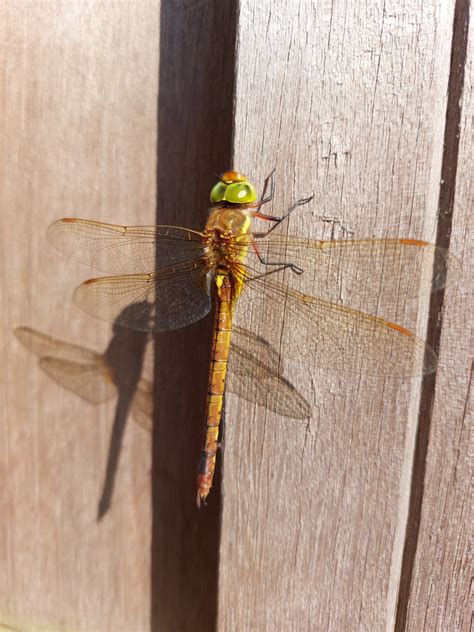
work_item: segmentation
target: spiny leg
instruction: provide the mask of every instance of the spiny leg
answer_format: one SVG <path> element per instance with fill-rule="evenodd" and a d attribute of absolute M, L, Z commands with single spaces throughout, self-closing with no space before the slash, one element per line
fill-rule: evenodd
<path fill-rule="evenodd" d="M 274 168 L 269 175 L 265 178 L 264 183 L 262 194 L 260 199 L 256 207 L 259 212 L 262 205 L 269 202 L 273 199 L 275 190 L 274 175 L 276 168 Z M 270 182 L 270 191 L 269 196 L 265 197 L 269 182 Z"/>
<path fill-rule="evenodd" d="M 290 269 L 294 274 L 300 275 L 304 273 L 304 270 L 295 264 L 288 262 L 270 262 L 265 260 L 261 255 L 254 241 L 252 244 L 253 248 L 259 260 L 263 265 L 268 266 L 276 266 L 273 270 L 269 270 L 263 273 L 252 278 L 252 280 L 259 279 L 263 278 L 271 274 L 282 271 L 286 269 Z"/>
<path fill-rule="evenodd" d="M 297 207 L 312 200 L 314 196 L 300 200 L 294 205 L 281 217 L 275 217 L 265 214 L 260 213 L 261 206 L 269 202 L 273 199 L 275 190 L 275 184 L 274 175 L 276 170 L 276 166 L 265 179 L 262 194 L 256 207 L 256 211 L 252 215 L 266 220 L 275 222 L 274 226 L 268 231 L 264 233 L 258 233 L 254 235 L 257 238 L 267 235 L 270 232 L 284 220 Z M 324 223 L 331 224 L 331 240 L 335 239 L 335 228 L 339 227 L 344 235 L 351 237 L 354 235 L 354 231 L 345 224 L 340 218 L 335 217 L 319 216 L 314 217 Z M 266 197 L 267 188 L 270 182 L 270 194 Z"/>
<path fill-rule="evenodd" d="M 264 232 L 254 233 L 253 236 L 257 239 L 263 238 L 273 231 L 281 222 L 288 218 L 291 213 L 298 207 L 308 203 L 313 199 L 314 195 L 304 198 L 299 200 L 290 207 L 283 216 L 279 217 L 270 216 L 257 211 L 251 212 L 252 217 L 253 217 L 273 222 L 273 224 L 269 230 Z"/>

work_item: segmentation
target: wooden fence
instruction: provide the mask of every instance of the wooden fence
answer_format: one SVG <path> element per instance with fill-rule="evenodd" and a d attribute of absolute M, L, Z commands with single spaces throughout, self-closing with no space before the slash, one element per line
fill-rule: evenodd
<path fill-rule="evenodd" d="M 471 374 L 472 251 L 468 237 L 472 223 L 472 41 L 468 0 L 385 2 L 202 0 L 45 0 L 4 0 L 0 7 L 2 67 L 1 267 L 0 470 L 0 630 L 151 631 L 467 631 L 469 627 L 469 541 L 473 514 L 468 451 L 472 419 Z M 241 319 L 247 329 L 267 338 L 281 353 L 285 375 L 311 406 L 311 419 L 303 422 L 279 416 L 264 406 L 227 393 L 224 456 L 206 509 L 195 508 L 195 476 L 202 432 L 211 319 L 148 341 L 82 313 L 70 302 L 73 287 L 92 274 L 52 249 L 44 237 L 49 224 L 60 217 L 75 216 L 122 224 L 171 224 L 202 228 L 215 172 L 233 166 L 259 184 L 276 167 L 275 214 L 314 192 L 314 201 L 294 214 L 285 230 L 306 237 L 407 237 L 434 242 L 452 255 L 445 290 L 430 295 L 425 283 L 411 296 L 394 280 L 391 297 L 382 297 L 377 276 L 366 270 L 359 291 L 345 289 L 356 303 L 408 316 L 409 324 L 439 352 L 438 373 L 406 382 L 327 370 L 316 352 L 313 363 L 289 361 L 283 335 L 294 336 L 291 313 L 242 304 Z M 109 382 L 110 371 L 137 372 L 142 352 L 145 367 L 137 398 Z"/>

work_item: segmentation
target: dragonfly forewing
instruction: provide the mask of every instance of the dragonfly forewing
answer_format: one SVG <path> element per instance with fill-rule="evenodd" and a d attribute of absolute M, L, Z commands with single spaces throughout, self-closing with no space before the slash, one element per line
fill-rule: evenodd
<path fill-rule="evenodd" d="M 426 242 L 411 239 L 319 241 L 270 233 L 267 237 L 256 239 L 254 247 L 250 248 L 248 267 L 251 271 L 250 276 L 255 276 L 255 270 L 265 275 L 281 266 L 292 264 L 304 272 L 299 277 L 291 276 L 291 284 L 305 294 L 309 294 L 328 301 L 338 301 L 356 309 L 379 314 L 390 321 L 411 323 L 416 317 L 421 296 L 439 290 L 444 286 L 448 269 L 455 273 L 458 262 L 444 250 Z M 231 247 L 237 252 L 244 246 L 234 242 Z M 270 266 L 262 265 L 261 258 L 265 262 L 270 262 Z"/>
<path fill-rule="evenodd" d="M 406 275 L 423 278 L 427 271 L 431 282 L 431 291 L 436 291 L 445 286 L 448 264 L 451 268 L 457 264 L 452 257 L 448 257 L 447 251 L 430 243 L 420 240 L 398 238 L 384 239 L 337 240 L 325 241 L 313 240 L 300 237 L 272 234 L 264 238 L 255 240 L 268 258 L 283 257 L 301 267 L 307 276 L 315 280 L 314 293 L 319 289 L 318 279 L 324 281 L 329 269 L 336 267 L 340 276 L 345 278 L 363 280 L 378 274 L 383 286 L 387 285 L 387 292 L 398 281 Z"/>
<path fill-rule="evenodd" d="M 196 259 L 203 255 L 203 246 L 200 233 L 183 228 L 170 226 L 123 226 L 104 223 L 92 220 L 66 218 L 54 222 L 49 228 L 47 234 L 48 241 L 58 250 L 73 259 L 103 272 L 117 274 L 130 274 L 148 272 Z"/>

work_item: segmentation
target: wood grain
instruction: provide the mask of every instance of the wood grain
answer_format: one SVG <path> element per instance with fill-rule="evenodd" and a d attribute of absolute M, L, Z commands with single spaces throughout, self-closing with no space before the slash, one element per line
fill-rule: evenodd
<path fill-rule="evenodd" d="M 317 3 L 240 3 L 238 43 L 234 166 L 260 181 L 276 164 L 278 188 L 273 213 L 278 214 L 298 198 L 315 192 L 315 202 L 292 216 L 288 232 L 313 237 L 329 236 L 331 227 L 317 216 L 337 217 L 359 237 L 409 236 L 429 240 L 435 239 L 448 74 L 453 3 L 414 3 Z M 308 426 L 276 417 L 268 411 L 228 397 L 219 600 L 219 630 L 380 630 L 393 628 L 398 593 L 416 432 L 420 380 L 409 382 L 371 381 L 365 376 L 331 374 L 318 367 L 317 357 L 314 366 L 285 364 L 286 375 L 313 405 L 313 416 Z M 283 327 L 291 327 L 291 319 L 270 309 L 262 312 L 251 304 L 241 308 L 248 326 L 280 347 Z M 410 324 L 423 334 L 426 324 L 428 294 L 424 286 L 414 297 L 417 307 Z M 367 276 L 361 295 L 378 294 L 378 285 Z M 379 311 L 390 310 L 394 295 L 386 302 L 379 296 Z M 409 310 L 398 314 L 401 325 Z M 401 282 L 399 301 L 405 307 Z"/>
<path fill-rule="evenodd" d="M 93 272 L 65 259 L 45 242 L 46 227 L 55 219 L 69 215 L 126 223 L 153 223 L 155 216 L 157 84 L 158 77 L 159 3 L 31 1 L 3 2 L 0 7 L 2 68 L 1 252 L 1 360 L 0 467 L 2 486 L 0 516 L 0 621 L 24 632 L 42 626 L 48 630 L 146 630 L 150 628 L 151 525 L 150 490 L 151 436 L 135 424 L 126 423 L 109 511 L 97 522 L 98 503 L 102 493 L 111 431 L 117 411 L 116 401 L 93 407 L 55 383 L 40 370 L 36 359 L 13 337 L 13 328 L 24 324 L 60 339 L 102 351 L 112 338 L 111 327 L 79 312 L 70 302 L 73 288 Z M 122 364 L 132 361 L 122 349 Z"/>
<path fill-rule="evenodd" d="M 439 372 L 433 380 L 433 406 L 422 477 L 421 518 L 409 572 L 404 557 L 413 515 L 413 471 L 418 471 L 420 378 L 405 383 L 326 371 L 315 354 L 313 366 L 288 360 L 284 347 L 295 335 L 289 314 L 241 297 L 240 323 L 271 342 L 284 356 L 283 374 L 313 406 L 309 423 L 289 419 L 227 393 L 224 478 L 221 489 L 218 475 L 206 510 L 195 509 L 195 478 L 203 423 L 210 320 L 156 339 L 154 437 L 129 421 L 130 395 L 94 407 L 52 381 L 12 333 L 19 324 L 102 353 L 107 347 L 115 367 L 138 378 L 142 342 L 129 333 L 122 341 L 110 326 L 79 312 L 70 302 L 73 287 L 93 273 L 51 250 L 44 237 L 48 224 L 66 214 L 124 224 L 172 223 L 198 228 L 203 225 L 213 172 L 236 167 L 258 184 L 276 166 L 275 215 L 298 198 L 315 193 L 313 204 L 300 208 L 280 230 L 311 237 L 411 237 L 449 243 L 446 225 L 439 221 L 446 112 L 450 93 L 450 52 L 455 1 L 346 3 L 338 2 L 241 2 L 238 20 L 234 1 L 175 0 L 146 2 L 9 0 L 1 5 L 3 77 L 1 110 L 3 149 L 0 165 L 1 235 L 0 446 L 0 628 L 16 630 L 195 630 L 390 630 L 402 619 L 400 630 L 468 630 L 469 478 L 468 458 L 472 341 L 468 338 L 472 261 L 467 245 L 471 227 L 472 38 L 463 96 L 459 161 L 450 247 L 461 263 L 451 269 L 443 302 Z M 424 283 L 406 297 L 407 279 L 389 296 L 380 294 L 378 281 L 367 275 L 359 288 L 345 283 L 338 298 L 360 308 L 367 305 L 424 335 L 438 320 Z M 289 276 L 285 280 L 308 291 L 313 280 Z"/>
<path fill-rule="evenodd" d="M 191 326 L 156 337 L 155 402 L 155 426 L 153 452 L 152 630 L 171 632 L 207 632 L 215 629 L 218 600 L 219 544 L 221 502 L 218 478 L 206 508 L 198 512 L 196 505 L 196 482 L 205 421 L 205 407 L 212 321 L 211 316 Z M 196 229 L 202 228 L 207 218 L 210 189 L 215 179 L 214 172 L 228 169 L 231 159 L 231 144 L 236 10 L 234 2 L 188 0 L 176 2 L 162 2 L 160 18 L 160 61 L 158 117 L 157 224 L 176 224 Z"/>
<path fill-rule="evenodd" d="M 447 137 L 443 186 L 452 189 L 440 197 L 440 213 L 450 224 L 450 250 L 461 260 L 460 274 L 449 276 L 444 298 L 443 328 L 440 343 L 440 364 L 430 403 L 432 410 L 423 477 L 423 500 L 420 513 L 417 517 L 418 527 L 417 544 L 408 588 L 401 591 L 401 597 L 407 599 L 398 621 L 400 625 L 398 629 L 418 631 L 440 631 L 449 630 L 467 632 L 472 626 L 472 594 L 471 590 L 473 505 L 472 490 L 472 443 L 473 413 L 472 390 L 472 361 L 474 349 L 472 331 L 473 285 L 473 198 L 472 175 L 473 153 L 473 62 L 474 40 L 471 28 L 465 51 L 469 13 L 469 2 L 458 2 L 454 27 L 455 36 L 451 60 L 450 97 L 446 127 Z"/>

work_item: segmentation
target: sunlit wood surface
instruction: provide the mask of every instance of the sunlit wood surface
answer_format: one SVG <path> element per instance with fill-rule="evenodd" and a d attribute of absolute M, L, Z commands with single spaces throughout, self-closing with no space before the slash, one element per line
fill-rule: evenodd
<path fill-rule="evenodd" d="M 260 180 L 276 166 L 279 177 L 275 210 L 287 209 L 295 199 L 315 192 L 315 203 L 292 216 L 288 233 L 319 237 L 327 235 L 332 226 L 316 217 L 338 218 L 359 237 L 410 236 L 431 241 L 435 239 L 454 3 L 396 4 L 299 3 L 267 2 L 259 4 L 241 2 L 237 74 L 235 162 L 245 173 L 256 168 Z M 341 375 L 319 368 L 316 356 L 313 365 L 286 366 L 288 378 L 311 399 L 314 414 L 308 426 L 277 418 L 269 411 L 228 396 L 219 604 L 219 630 L 389 630 L 395 625 L 413 469 L 420 382 L 373 381 L 364 375 Z M 428 494 L 415 573 L 410 610 L 410 630 L 467 630 L 467 519 L 460 513 L 469 511 L 459 496 L 467 490 L 466 467 L 467 429 L 462 419 L 468 384 L 469 346 L 467 316 L 453 279 L 445 300 L 454 302 L 448 312 L 436 386 L 446 385 L 436 398 L 433 452 L 429 452 Z M 460 171 L 459 225 L 451 250 L 467 260 L 468 172 Z M 291 329 L 291 316 L 268 311 L 263 319 L 249 310 L 254 329 L 279 344 L 285 323 Z M 412 307 L 402 298 L 398 322 L 407 317 L 418 331 L 425 332 L 428 294 L 421 288 Z M 341 298 L 355 301 L 378 296 L 378 277 L 368 273 L 356 295 L 348 289 Z M 380 314 L 389 311 L 401 288 L 377 304 Z M 432 541 L 433 523 L 449 530 L 437 532 L 438 545 Z M 462 163 L 468 171 L 468 128 Z M 443 589 L 431 574 L 433 564 L 442 577 Z M 456 461 L 462 481 L 453 482 Z M 456 508 L 456 524 L 450 524 L 451 508 Z M 456 553 L 454 542 L 459 535 L 462 549 Z M 440 488 L 447 505 L 438 504 Z M 453 465 L 443 474 L 445 459 Z M 422 619 L 429 610 L 429 623 Z M 441 562 L 443 551 L 450 557 Z"/>
<path fill-rule="evenodd" d="M 13 328 L 26 325 L 53 337 L 103 352 L 112 338 L 112 328 L 78 311 L 71 302 L 72 283 L 85 277 L 87 269 L 61 258 L 46 242 L 45 232 L 50 222 L 65 214 L 141 223 L 155 222 L 156 134 L 159 28 L 159 3 L 66 2 L 50 1 L 43 3 L 24 1 L 1 3 L 3 71 L 1 201 L 1 306 L 1 429 L 0 468 L 2 484 L 0 515 L 0 620 L 25 632 L 32 629 L 84 631 L 126 630 L 143 631 L 150 628 L 150 543 L 151 533 L 150 476 L 151 462 L 150 435 L 130 420 L 125 429 L 111 506 L 99 523 L 97 519 L 109 448 L 109 440 L 117 408 L 117 399 L 93 406 L 55 383 L 40 369 L 36 358 L 14 337 Z"/>
<path fill-rule="evenodd" d="M 438 210 L 443 166 L 455 1 L 346 3 L 241 0 L 238 15 L 234 3 L 209 0 L 43 2 L 7 0 L 0 8 L 4 92 L 0 110 L 3 147 L 0 173 L 1 235 L 0 436 L 0 629 L 93 632 L 280 631 L 468 631 L 469 439 L 472 285 L 469 243 L 472 158 L 472 35 L 462 100 L 458 169 L 452 182 L 453 222 L 439 224 Z M 118 224 L 174 224 L 202 229 L 213 172 L 237 167 L 259 186 L 276 166 L 275 215 L 314 192 L 314 202 L 298 210 L 278 231 L 318 239 L 407 237 L 438 243 L 455 256 L 439 306 L 429 294 L 429 274 L 392 281 L 384 290 L 376 271 L 362 269 L 341 280 L 339 301 L 392 320 L 426 338 L 441 313 L 439 371 L 423 389 L 421 378 L 405 381 L 327 370 L 318 359 L 303 363 L 284 355 L 291 336 L 301 344 L 301 332 L 292 330 L 291 313 L 266 309 L 252 300 L 238 315 L 240 325 L 270 341 L 283 359 L 284 376 L 312 407 L 309 421 L 278 416 L 275 406 L 248 402 L 230 392 L 226 395 L 225 456 L 219 455 L 216 483 L 205 510 L 195 509 L 195 479 L 202 432 L 210 320 L 147 342 L 130 331 L 124 336 L 71 304 L 72 290 L 92 272 L 53 250 L 44 237 L 49 223 L 70 215 Z M 154 379 L 154 434 L 150 433 L 150 398 L 137 412 L 136 401 L 107 381 L 111 375 L 134 373 L 144 344 L 158 358 L 156 368 L 145 351 L 143 379 Z M 286 281 L 311 294 L 311 279 L 288 275 Z M 35 329 L 35 344 L 13 330 L 20 326 Z M 115 460 L 110 461 L 110 441 L 121 426 Z M 457 0 L 458 10 L 466 18 L 467 1 Z M 82 380 L 98 370 L 96 383 Z M 68 379 L 57 378 L 67 363 Z M 419 515 L 414 548 L 412 527 Z M 324 289 L 319 275 L 312 288 Z"/>
<path fill-rule="evenodd" d="M 467 44 L 467 62 L 465 66 L 464 90 L 461 100 L 458 171 L 455 183 L 454 217 L 451 245 L 452 252 L 456 252 L 462 263 L 462 274 L 448 278 L 444 302 L 445 306 L 444 325 L 441 333 L 440 362 L 444 368 L 437 377 L 424 480 L 425 496 L 421 509 L 419 538 L 414 559 L 410 592 L 406 612 L 406 629 L 414 632 L 420 630 L 470 630 L 472 604 L 470 590 L 472 559 L 472 530 L 473 516 L 472 493 L 472 426 L 473 422 L 472 379 L 473 338 L 472 333 L 473 261 L 473 198 L 472 175 L 473 153 L 473 65 L 474 37 L 471 27 Z"/>

